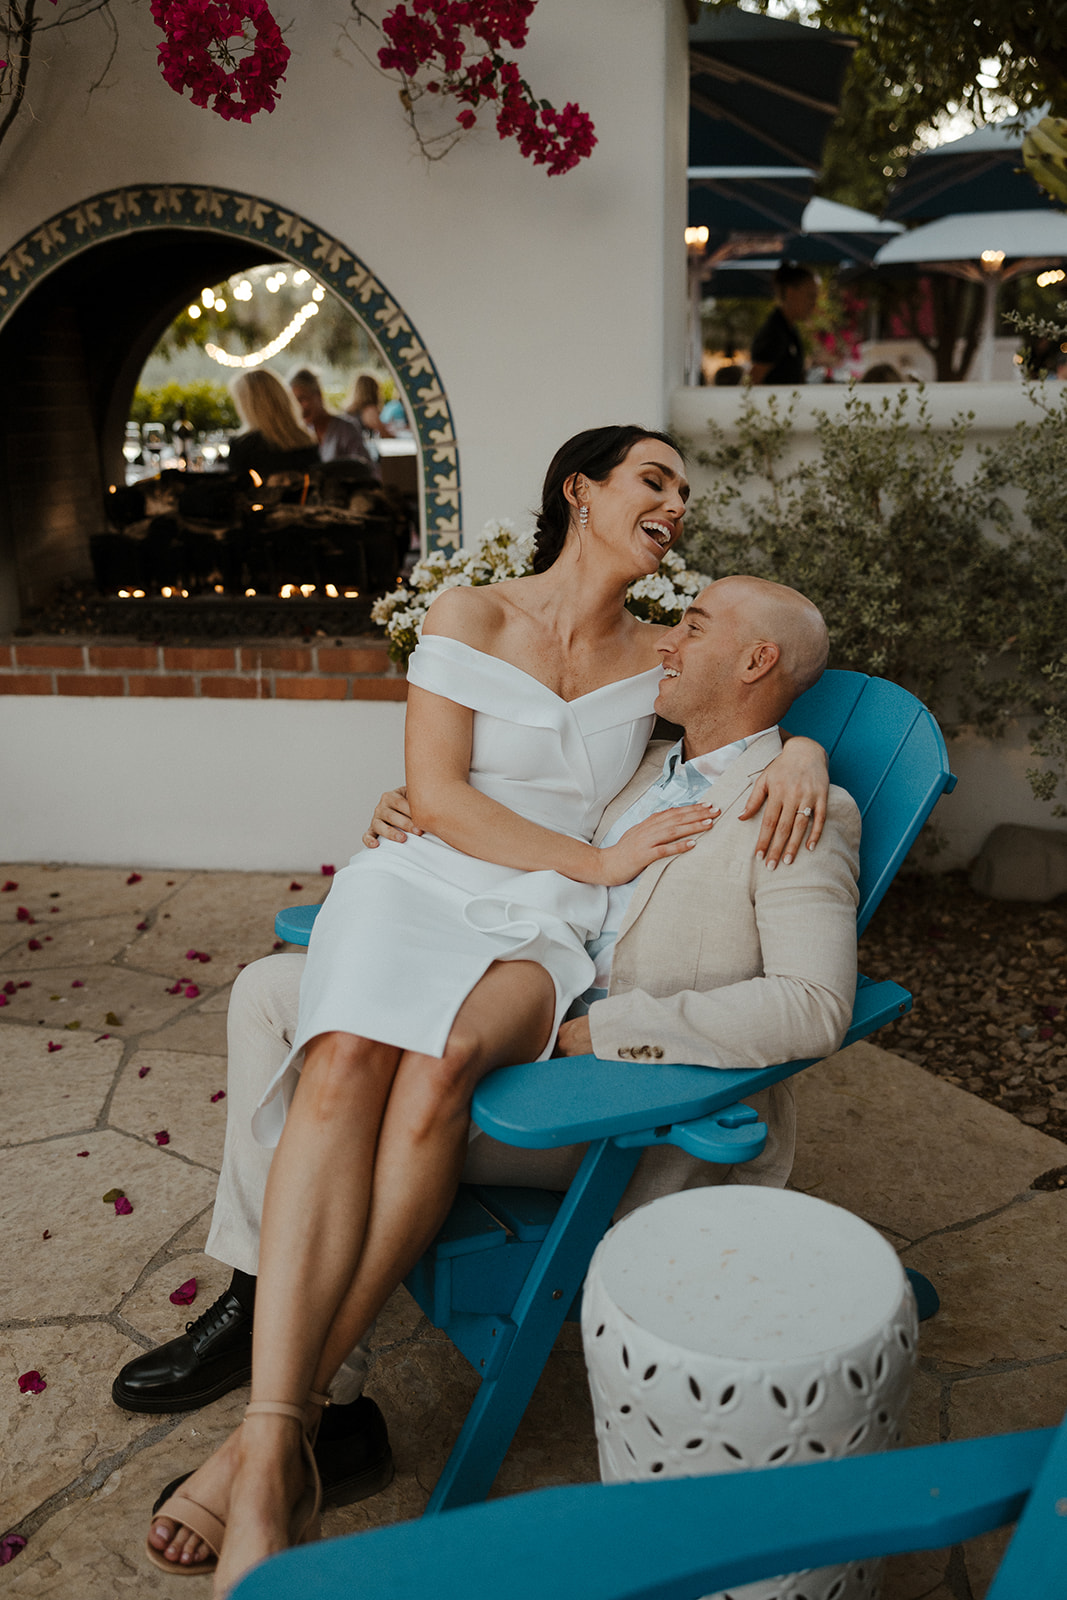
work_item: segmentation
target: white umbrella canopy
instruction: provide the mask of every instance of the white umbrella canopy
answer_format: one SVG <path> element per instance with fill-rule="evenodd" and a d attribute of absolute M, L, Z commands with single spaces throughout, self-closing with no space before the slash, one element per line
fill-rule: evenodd
<path fill-rule="evenodd" d="M 1067 214 L 1051 210 L 1028 210 L 959 214 L 945 217 L 899 234 L 880 248 L 875 258 L 876 266 L 910 263 L 978 262 L 990 253 L 999 254 L 1002 259 L 1067 257 Z"/>
<path fill-rule="evenodd" d="M 854 233 L 896 235 L 905 232 L 903 224 L 883 219 L 854 207 L 819 197 L 813 197 L 805 207 L 801 224 L 801 231 L 806 234 L 825 234 Z"/>
<path fill-rule="evenodd" d="M 982 333 L 975 360 L 977 380 L 988 381 L 992 378 L 997 297 L 1000 285 L 1022 275 L 1057 265 L 1067 258 L 1067 215 L 1056 210 L 1027 210 L 965 213 L 944 217 L 899 235 L 881 247 L 875 257 L 874 266 L 917 265 L 981 283 L 984 290 Z"/>

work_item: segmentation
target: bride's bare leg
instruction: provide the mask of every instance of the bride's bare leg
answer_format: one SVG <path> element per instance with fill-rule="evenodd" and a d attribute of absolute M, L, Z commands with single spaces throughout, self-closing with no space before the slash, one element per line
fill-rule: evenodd
<path fill-rule="evenodd" d="M 496 962 L 459 1010 L 443 1059 L 408 1053 L 403 1055 L 390 1095 L 378 1145 L 370 1212 L 362 1254 L 352 1285 L 331 1327 L 312 1387 L 324 1390 L 357 1338 L 367 1328 L 439 1230 L 454 1199 L 467 1149 L 471 1098 L 479 1081 L 495 1067 L 535 1058 L 547 1042 L 554 1015 L 555 989 L 545 970 L 533 962 Z"/>
<path fill-rule="evenodd" d="M 327 1330 L 356 1270 L 367 1220 L 377 1140 L 387 1099 L 401 1057 L 398 1050 L 346 1034 L 321 1034 L 307 1046 L 303 1071 L 271 1169 L 264 1204 L 259 1282 L 253 1344 L 253 1398 L 303 1402 L 310 1388 Z M 292 1506 L 302 1482 L 297 1429 L 292 1419 L 271 1416 L 251 1418 L 189 1481 L 185 1491 L 226 1520 L 232 1482 L 254 1434 L 275 1444 L 284 1464 L 266 1487 L 274 1491 L 272 1504 L 262 1510 L 273 1530 L 280 1502 Z M 157 1517 L 149 1539 L 170 1560 L 195 1567 L 210 1554 L 190 1530 Z"/>
<path fill-rule="evenodd" d="M 326 1166 L 318 1140 L 328 1135 L 325 1125 L 314 1131 L 304 1155 L 327 1176 L 317 1205 L 307 1184 L 294 1186 L 287 1199 L 305 1214 L 295 1224 L 268 1189 L 261 1248 L 253 1358 L 253 1397 L 302 1401 L 324 1373 L 329 1377 L 436 1232 L 454 1196 L 466 1146 L 470 1098 L 477 1083 L 491 1068 L 538 1054 L 548 1038 L 554 1011 L 554 986 L 541 966 L 525 963 L 495 963 L 461 1007 L 442 1059 L 405 1053 L 393 1078 L 373 1158 L 373 1182 L 358 1249 L 328 1236 L 335 1232 L 352 1237 L 350 1206 L 336 1204 L 338 1167 L 361 1165 L 361 1151 L 354 1150 L 349 1120 L 343 1154 Z M 302 1484 L 296 1427 L 287 1418 L 247 1418 L 241 1429 L 243 1448 L 230 1495 L 225 1544 L 215 1592 L 223 1596 L 247 1569 L 287 1543 L 290 1511 Z M 335 1288 L 350 1262 L 341 1292 Z"/>

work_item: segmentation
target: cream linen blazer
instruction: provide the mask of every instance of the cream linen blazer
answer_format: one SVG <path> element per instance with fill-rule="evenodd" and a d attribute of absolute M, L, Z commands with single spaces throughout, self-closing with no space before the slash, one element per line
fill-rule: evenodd
<path fill-rule="evenodd" d="M 754 856 L 759 821 L 737 821 L 754 781 L 782 748 L 776 730 L 754 741 L 717 782 L 708 797 L 723 813 L 692 850 L 647 867 L 634 890 L 615 946 L 608 997 L 591 1005 L 589 1017 L 594 1053 L 604 1059 L 686 1062 L 717 1068 L 757 1068 L 787 1060 L 828 1055 L 838 1047 L 851 1019 L 856 983 L 856 918 L 860 820 L 857 807 L 846 791 L 831 785 L 826 826 L 815 852 L 802 849 L 793 864 L 770 871 Z M 792 1083 L 786 1082 L 750 1098 L 770 1130 L 764 1155 L 730 1174 L 737 1181 L 784 1185 L 792 1163 L 795 1119 Z M 631 781 L 609 805 L 597 831 L 597 841 L 660 773 L 668 744 L 652 744 Z M 673 1188 L 705 1182 L 714 1170 L 699 1162 L 672 1173 Z"/>

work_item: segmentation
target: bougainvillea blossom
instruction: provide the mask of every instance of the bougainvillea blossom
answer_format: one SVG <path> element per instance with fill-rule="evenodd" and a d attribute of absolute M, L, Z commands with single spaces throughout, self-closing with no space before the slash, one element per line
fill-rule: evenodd
<path fill-rule="evenodd" d="M 48 1385 L 38 1370 L 31 1370 L 19 1376 L 18 1383 L 20 1392 L 24 1394 L 38 1394 L 44 1391 Z"/>
<path fill-rule="evenodd" d="M 197 1293 L 197 1281 L 195 1277 L 188 1280 L 169 1295 L 169 1300 L 174 1304 L 180 1306 L 187 1306 L 193 1302 Z"/>
<path fill-rule="evenodd" d="M 157 53 L 164 80 L 179 94 L 189 88 L 193 105 L 211 108 L 224 119 L 250 122 L 255 112 L 273 110 L 291 53 L 265 0 L 152 0 L 151 14 L 166 36 Z"/>

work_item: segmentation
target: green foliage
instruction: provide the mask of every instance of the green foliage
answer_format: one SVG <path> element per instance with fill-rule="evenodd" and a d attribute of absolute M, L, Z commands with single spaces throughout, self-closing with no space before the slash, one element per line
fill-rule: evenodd
<path fill-rule="evenodd" d="M 240 427 L 239 420 L 228 391 L 223 384 L 200 381 L 186 384 L 175 382 L 150 390 L 138 388 L 135 393 L 130 413 L 131 419 L 143 424 L 147 422 L 163 422 L 169 427 L 178 419 L 180 409 L 184 405 L 187 419 L 199 433 Z"/>
<path fill-rule="evenodd" d="M 934 429 L 923 393 L 905 390 L 875 406 L 856 390 L 839 418 L 819 417 L 814 455 L 788 466 L 792 417 L 772 395 L 764 408 L 746 394 L 735 440 L 712 425 L 713 449 L 697 458 L 718 475 L 717 487 L 690 507 L 682 549 L 689 564 L 720 576 L 743 570 L 789 584 L 807 594 L 824 611 L 831 634 L 831 665 L 883 675 L 914 690 L 949 728 L 965 722 L 996 734 L 1013 715 L 1044 715 L 1033 749 L 1053 765 L 1034 791 L 1048 800 L 1067 771 L 1067 675 L 1060 660 L 1067 599 L 1067 403 L 1045 405 L 1040 389 L 1034 397 L 1046 412 L 1036 425 L 1021 424 L 1000 448 L 982 451 L 975 471 L 960 470 L 972 417 L 959 415 L 947 429 Z M 1021 499 L 1024 516 L 1011 510 Z"/>

